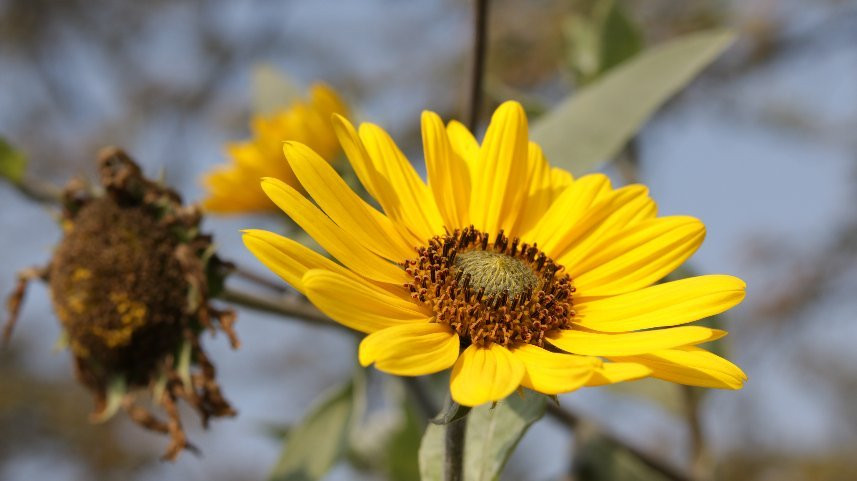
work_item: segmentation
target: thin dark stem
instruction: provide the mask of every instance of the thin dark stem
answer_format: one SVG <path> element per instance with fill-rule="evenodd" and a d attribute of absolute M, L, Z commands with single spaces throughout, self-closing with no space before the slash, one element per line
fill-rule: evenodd
<path fill-rule="evenodd" d="M 244 306 L 258 311 L 278 314 L 306 322 L 313 325 L 342 329 L 348 332 L 352 332 L 340 324 L 332 321 L 314 306 L 303 298 L 296 296 L 291 296 L 273 299 L 252 294 L 231 288 L 226 288 L 217 297 L 225 301 Z"/>
<path fill-rule="evenodd" d="M 694 478 L 700 481 L 706 481 L 712 478 L 709 453 L 706 446 L 704 432 L 699 414 L 699 408 L 701 397 L 701 392 L 696 388 L 689 386 L 679 386 L 682 391 L 686 422 L 688 426 L 690 434 L 691 460 L 691 467 Z"/>
<path fill-rule="evenodd" d="M 465 118 L 466 124 L 474 133 L 479 120 L 479 116 L 481 109 L 482 95 L 484 76 L 487 39 L 488 0 L 475 0 L 474 25 L 474 35 L 473 52 L 470 77 L 468 104 Z"/>
<path fill-rule="evenodd" d="M 589 432 L 595 433 L 602 438 L 613 444 L 620 446 L 650 468 L 658 472 L 668 479 L 674 481 L 692 481 L 693 478 L 683 473 L 663 460 L 646 453 L 618 438 L 613 434 L 585 420 L 578 414 L 568 409 L 549 403 L 547 407 L 547 413 L 556 420 L 572 430 L 576 430 L 580 428 L 585 424 Z"/>
<path fill-rule="evenodd" d="M 464 416 L 447 424 L 445 435 L 445 451 L 444 476 L 445 481 L 461 481 L 463 478 L 464 448 L 468 416 Z"/>
<path fill-rule="evenodd" d="M 288 291 L 284 284 L 270 279 L 242 266 L 235 266 L 232 272 L 235 276 L 239 277 L 251 282 L 258 284 L 276 292 L 283 294 Z"/>

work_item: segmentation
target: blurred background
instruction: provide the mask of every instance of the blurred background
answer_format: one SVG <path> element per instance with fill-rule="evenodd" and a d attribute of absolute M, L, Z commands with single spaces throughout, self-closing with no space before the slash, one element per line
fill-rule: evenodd
<path fill-rule="evenodd" d="M 738 42 L 654 118 L 634 141 L 635 175 L 649 186 L 662 214 L 691 214 L 707 224 L 708 240 L 690 262 L 697 272 L 737 274 L 749 283 L 747 300 L 722 320 L 730 332 L 722 347 L 750 376 L 744 390 L 707 393 L 698 403 L 708 462 L 719 480 L 857 480 L 857 348 L 857 80 L 857 2 L 844 0 L 667 1 L 618 2 L 647 46 L 708 27 L 729 26 L 739 34 Z M 160 173 L 191 202 L 203 197 L 198 177 L 225 159 L 224 142 L 246 138 L 252 108 L 251 73 L 260 62 L 272 65 L 306 85 L 321 79 L 341 91 L 358 118 L 385 126 L 414 161 L 420 163 L 419 111 L 431 108 L 447 119 L 459 116 L 464 103 L 471 41 L 471 4 L 456 0 L 401 2 L 390 0 L 330 1 L 0 0 L 0 133 L 30 157 L 30 174 L 61 185 L 76 174 L 94 179 L 94 157 L 102 145 L 123 146 L 153 176 Z M 52 348 L 61 333 L 44 285 L 32 286 L 11 346 L 0 350 L 0 480 L 180 479 L 252 480 L 265 478 L 281 447 L 279 431 L 299 419 L 321 391 L 351 374 L 356 344 L 349 335 L 239 309 L 240 351 L 231 351 L 224 336 L 203 339 L 218 368 L 223 391 L 241 413 L 236 419 L 217 420 L 203 433 L 188 410 L 184 422 L 203 457 L 184 454 L 175 465 L 157 461 L 167 439 L 138 429 L 120 415 L 105 425 L 89 425 L 90 395 L 73 380 L 69 353 Z M 580 0 L 495 1 L 491 5 L 485 112 L 507 97 L 522 99 L 534 116 L 588 80 L 573 43 L 581 20 L 591 16 L 597 2 Z M 563 396 L 562 401 L 636 445 L 690 470 L 690 433 L 682 389 L 670 384 L 644 381 L 618 389 L 590 389 Z M 0 293 L 11 292 L 17 270 L 45 262 L 61 234 L 50 211 L 0 183 Z M 505 479 L 568 480 L 573 452 L 582 442 L 547 417 L 532 428 L 508 466 Z M 280 218 L 209 217 L 206 222 L 224 257 L 266 274 L 241 244 L 239 228 L 284 229 Z M 384 479 L 384 473 L 344 462 L 330 474 L 330 479 Z M 388 431 L 403 420 L 376 413 L 368 431 Z M 619 184 L 628 169 L 606 167 Z M 374 384 L 394 390 L 375 372 Z"/>

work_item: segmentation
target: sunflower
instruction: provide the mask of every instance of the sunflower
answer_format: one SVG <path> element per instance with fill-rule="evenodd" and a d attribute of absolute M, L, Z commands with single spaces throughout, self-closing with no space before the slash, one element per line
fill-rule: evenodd
<path fill-rule="evenodd" d="M 202 181 L 208 193 L 202 204 L 207 211 L 218 213 L 239 213 L 277 209 L 258 187 L 258 179 L 264 176 L 274 176 L 294 186 L 299 186 L 294 174 L 287 164 L 282 161 L 282 141 L 289 139 L 298 141 L 309 146 L 325 158 L 333 159 L 341 152 L 331 124 L 331 114 L 347 114 L 347 108 L 335 91 L 322 83 L 311 86 L 308 100 L 296 102 L 272 116 L 255 116 L 251 122 L 252 138 L 247 141 L 227 144 L 226 149 L 232 163 L 217 168 L 203 177 Z"/>
<path fill-rule="evenodd" d="M 368 334 L 359 345 L 359 363 L 399 376 L 427 375 L 451 368 L 450 393 L 456 402 L 469 406 L 500 400 L 522 386 L 548 395 L 649 376 L 686 385 L 738 389 L 747 378 L 737 366 L 697 345 L 723 337 L 725 331 L 686 324 L 730 309 L 745 297 L 745 282 L 729 275 L 708 275 L 656 284 L 690 257 L 702 242 L 706 230 L 700 220 L 684 216 L 657 217 L 657 209 L 643 184 L 613 188 L 605 175 L 593 174 L 574 179 L 568 172 L 549 166 L 538 145 L 528 141 L 527 118 L 518 102 L 506 102 L 495 111 L 481 145 L 463 125 L 454 121 L 445 126 L 436 113 L 422 113 L 422 134 L 428 181 L 424 182 L 384 129 L 362 123 L 357 131 L 344 117 L 334 116 L 335 132 L 359 180 L 380 206 L 380 212 L 353 192 L 323 158 L 302 143 L 286 142 L 283 153 L 311 201 L 290 184 L 270 177 L 262 180 L 263 191 L 337 261 L 331 260 L 287 238 L 263 230 L 245 230 L 244 242 L 260 261 L 311 300 L 321 311 L 345 326 Z"/>

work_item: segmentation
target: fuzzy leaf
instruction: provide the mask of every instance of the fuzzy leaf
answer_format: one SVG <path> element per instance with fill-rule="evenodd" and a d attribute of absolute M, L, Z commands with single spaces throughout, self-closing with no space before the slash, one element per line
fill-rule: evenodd
<path fill-rule="evenodd" d="M 502 470 L 517 445 L 529 427 L 544 415 L 546 399 L 543 395 L 526 390 L 524 395 L 512 394 L 492 408 L 489 404 L 474 409 L 469 416 L 465 442 L 465 481 L 486 481 L 499 479 Z"/>
<path fill-rule="evenodd" d="M 444 446 L 444 438 L 446 426 L 437 424 L 429 423 L 426 428 L 421 441 L 418 454 L 420 477 L 421 481 L 443 481 L 443 470 L 445 457 Z"/>
<path fill-rule="evenodd" d="M 554 109 L 533 123 L 530 133 L 531 139 L 540 144 L 549 160 L 555 165 L 562 167 L 577 175 L 588 172 L 618 153 L 656 110 L 731 44 L 734 34 L 723 30 L 714 30 L 684 36 L 643 52 L 613 69 L 598 80 L 562 102 Z"/>

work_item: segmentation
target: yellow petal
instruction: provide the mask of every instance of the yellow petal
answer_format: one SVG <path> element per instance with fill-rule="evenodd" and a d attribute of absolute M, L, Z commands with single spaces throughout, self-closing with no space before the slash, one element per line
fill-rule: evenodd
<path fill-rule="evenodd" d="M 571 184 L 573 180 L 573 177 L 571 173 L 561 168 L 557 167 L 553 167 L 551 170 L 551 181 L 554 188 L 557 192 L 564 190 L 567 186 Z"/>
<path fill-rule="evenodd" d="M 614 360 L 641 363 L 653 370 L 651 376 L 664 380 L 688 385 L 713 388 L 734 389 L 740 389 L 748 378 L 740 368 L 727 360 L 708 351 L 694 346 L 686 346 L 681 348 L 659 351 L 639 356 L 619 357 Z"/>
<path fill-rule="evenodd" d="M 349 233 L 339 227 L 307 199 L 292 187 L 276 179 L 265 178 L 262 182 L 262 187 L 265 192 L 279 207 L 323 248 L 346 266 L 366 277 L 382 282 L 401 285 L 412 280 L 401 268 L 391 263 L 365 248 L 362 243 Z"/>
<path fill-rule="evenodd" d="M 457 121 L 453 120 L 448 123 L 447 127 L 447 131 L 453 151 L 463 160 L 468 164 L 475 163 L 479 153 L 479 144 L 471 132 L 464 125 Z"/>
<path fill-rule="evenodd" d="M 301 279 L 308 270 L 315 269 L 324 269 L 340 273 L 340 274 L 357 278 L 353 272 L 330 260 L 301 244 L 295 241 L 264 230 L 247 229 L 243 231 L 243 240 L 245 245 L 263 264 L 297 290 L 304 293 Z"/>
<path fill-rule="evenodd" d="M 589 387 L 593 387 L 640 379 L 645 377 L 651 374 L 652 370 L 644 365 L 632 362 L 611 362 L 602 364 L 601 368 L 596 370 L 586 384 Z"/>
<path fill-rule="evenodd" d="M 364 367 L 374 363 L 377 369 L 391 374 L 403 376 L 415 376 L 432 374 L 452 367 L 458 357 L 460 347 L 458 335 L 447 326 L 438 323 L 424 322 L 390 327 L 373 333 L 364 338 L 359 347 L 359 361 Z"/>
<path fill-rule="evenodd" d="M 542 393 L 551 395 L 569 392 L 573 391 L 585 385 L 595 370 L 602 363 L 595 358 L 567 354 L 553 353 L 533 345 L 523 344 L 512 349 L 512 354 L 524 363 L 526 371 L 521 383 L 523 386 Z"/>
<path fill-rule="evenodd" d="M 580 326 L 604 332 L 622 332 L 653 328 L 674 326 L 694 321 L 723 312 L 738 304 L 744 299 L 746 285 L 741 279 L 726 275 L 705 275 L 664 283 L 621 295 L 574 302 L 575 313 L 574 322 Z"/>
<path fill-rule="evenodd" d="M 408 245 L 421 245 L 426 239 L 414 233 L 405 226 L 409 219 L 404 217 L 401 201 L 391 183 L 384 175 L 380 160 L 372 157 L 352 124 L 342 116 L 334 115 L 332 119 L 335 132 L 350 163 L 359 180 L 370 194 L 376 199 L 385 213 L 395 221 L 393 227 Z M 373 216 L 380 225 L 387 225 L 390 221 L 374 209 L 368 209 Z"/>
<path fill-rule="evenodd" d="M 427 321 L 432 315 L 427 306 L 415 302 L 405 293 L 400 297 L 367 283 L 327 270 L 313 269 L 305 273 L 301 280 L 306 295 L 316 307 L 334 320 L 350 328 L 367 333 L 371 333 L 381 329 L 401 324 Z"/>
<path fill-rule="evenodd" d="M 596 195 L 595 200 L 584 214 L 573 224 L 559 224 L 563 227 L 552 238 L 545 240 L 538 239 L 543 250 L 568 268 L 574 266 L 606 238 L 624 229 L 643 212 L 647 212 L 654 203 L 648 196 L 648 190 L 644 185 L 634 184 L 613 191 L 602 188 Z"/>
<path fill-rule="evenodd" d="M 526 116 L 521 105 L 513 101 L 507 101 L 497 108 L 492 118 L 481 146 L 475 166 L 475 174 L 472 179 L 472 194 L 470 208 L 470 219 L 476 228 L 491 233 L 497 233 L 502 227 L 508 232 L 518 213 L 518 207 L 528 188 L 527 183 L 528 130 Z"/>
<path fill-rule="evenodd" d="M 528 232 L 541 221 L 546 211 L 561 191 L 553 184 L 551 168 L 540 147 L 535 142 L 529 142 L 528 149 L 527 169 L 528 190 L 519 207 L 519 213 L 516 224 L 512 230 L 506 233 L 511 237 L 525 237 Z M 569 183 L 571 182 L 569 175 Z"/>
<path fill-rule="evenodd" d="M 389 135 L 378 126 L 364 122 L 359 129 L 359 135 L 373 162 L 380 170 L 384 180 L 389 184 L 397 199 L 399 221 L 405 224 L 421 239 L 426 240 L 444 233 L 444 224 L 431 192 Z"/>
<path fill-rule="evenodd" d="M 700 221 L 691 217 L 677 216 L 645 220 L 605 241 L 592 257 L 582 261 L 582 265 L 565 264 L 581 297 L 616 295 L 647 287 L 673 271 L 692 255 L 701 244 L 705 235 L 705 227 Z"/>
<path fill-rule="evenodd" d="M 592 204 L 601 191 L 610 189 L 610 182 L 608 177 L 602 174 L 590 174 L 574 181 L 560 193 L 545 211 L 540 211 L 541 218 L 537 224 L 527 233 L 526 238 L 536 240 L 542 248 L 547 248 L 551 243 L 555 243 L 555 237 L 565 234 L 571 226 L 577 225 L 581 218 L 589 211 Z"/>
<path fill-rule="evenodd" d="M 597 356 L 621 356 L 641 354 L 664 349 L 713 341 L 726 335 L 725 331 L 699 326 L 682 326 L 670 328 L 636 332 L 618 333 L 601 333 L 576 330 L 563 330 L 552 333 L 548 336 L 548 342 L 565 351 L 578 354 Z"/>
<path fill-rule="evenodd" d="M 421 118 L 422 138 L 429 184 L 438 207 L 443 217 L 445 225 L 451 230 L 469 225 L 469 208 L 471 183 L 469 168 L 465 160 L 454 152 L 449 137 L 442 121 L 438 115 L 432 112 L 424 111 Z"/>
<path fill-rule="evenodd" d="M 496 344 L 492 344 L 488 347 L 483 348 L 472 345 L 465 349 L 454 366 L 452 371 L 450 388 L 452 397 L 455 402 L 465 406 L 476 406 L 491 401 L 498 401 L 503 399 L 515 390 L 520 384 L 525 372 L 524 364 L 506 348 Z"/>
<path fill-rule="evenodd" d="M 377 254 L 398 262 L 413 256 L 413 248 L 406 243 L 386 217 L 372 215 L 373 208 L 367 204 L 355 193 L 350 188 L 331 166 L 314 152 L 303 144 L 292 142 L 286 142 L 283 147 L 286 157 L 301 184 L 319 206 L 336 224 L 356 237 L 370 250 Z"/>

